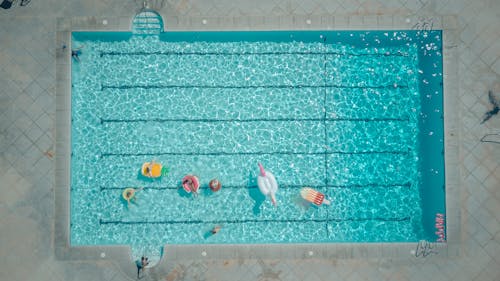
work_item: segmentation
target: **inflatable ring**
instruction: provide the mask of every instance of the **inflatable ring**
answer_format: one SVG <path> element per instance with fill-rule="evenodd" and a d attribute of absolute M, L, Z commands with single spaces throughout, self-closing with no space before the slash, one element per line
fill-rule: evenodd
<path fill-rule="evenodd" d="M 199 180 L 196 176 L 192 175 L 186 175 L 182 180 L 182 185 L 184 189 L 187 193 L 191 193 L 191 192 L 195 193 L 198 191 L 200 184 L 199 185 Z"/>
<path fill-rule="evenodd" d="M 133 199 L 135 195 L 135 189 L 133 188 L 127 188 L 122 192 L 122 196 L 124 200 L 129 201 Z"/>
<path fill-rule="evenodd" d="M 146 163 L 143 163 L 141 170 L 142 175 L 149 178 L 157 178 L 161 176 L 162 176 L 162 165 L 158 163 L 152 162 L 154 163 L 148 162 L 144 162 Z M 151 169 L 151 171 L 148 170 Z"/>
<path fill-rule="evenodd" d="M 209 183 L 209 188 L 214 192 L 216 192 L 220 190 L 221 188 L 221 182 L 217 179 L 212 179 Z"/>
<path fill-rule="evenodd" d="M 276 201 L 275 194 L 278 190 L 278 187 L 277 182 L 274 176 L 271 172 L 265 170 L 261 163 L 258 163 L 258 164 L 260 171 L 260 175 L 258 175 L 257 180 L 258 187 L 261 193 L 266 196 L 270 196 L 272 202 L 275 207 L 276 205 Z"/>
<path fill-rule="evenodd" d="M 192 192 L 196 193 L 200 187 L 200 181 L 199 181 L 197 176 L 190 175 L 186 175 L 186 176 L 182 178 L 182 187 L 187 193 L 191 193 Z"/>

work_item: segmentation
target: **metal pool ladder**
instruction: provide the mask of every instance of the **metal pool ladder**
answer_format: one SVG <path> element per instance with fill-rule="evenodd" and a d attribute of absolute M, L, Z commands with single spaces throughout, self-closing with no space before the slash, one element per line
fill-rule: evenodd
<path fill-rule="evenodd" d="M 163 20 L 160 14 L 153 10 L 143 8 L 134 18 L 132 24 L 132 34 L 155 35 L 159 35 L 163 30 Z"/>

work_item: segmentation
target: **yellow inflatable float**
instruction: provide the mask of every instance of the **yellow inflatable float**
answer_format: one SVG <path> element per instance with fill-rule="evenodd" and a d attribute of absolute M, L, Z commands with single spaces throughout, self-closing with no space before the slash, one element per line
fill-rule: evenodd
<path fill-rule="evenodd" d="M 162 165 L 153 161 L 149 162 L 147 162 L 142 165 L 141 171 L 143 176 L 150 178 L 157 178 L 161 176 L 162 176 Z"/>

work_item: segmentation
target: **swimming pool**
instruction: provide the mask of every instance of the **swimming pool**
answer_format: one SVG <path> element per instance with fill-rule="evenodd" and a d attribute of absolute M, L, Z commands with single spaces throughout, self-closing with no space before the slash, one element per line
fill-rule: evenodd
<path fill-rule="evenodd" d="M 127 244 L 136 249 L 157 248 L 165 244 L 349 242 L 399 242 L 425 240 L 435 241 L 434 215 L 444 212 L 444 185 L 441 32 L 398 31 L 356 32 L 319 31 L 315 32 L 169 32 L 156 36 L 137 36 L 127 33 L 74 32 L 72 46 L 84 46 L 79 62 L 73 61 L 72 71 L 71 245 Z M 278 207 L 274 207 L 257 189 L 258 161 L 275 175 L 280 188 L 277 194 Z M 169 168 L 169 173 L 158 180 L 147 180 L 140 175 L 140 166 L 154 158 Z M 314 207 L 300 199 L 300 188 L 310 186 L 326 194 L 333 205 Z M 197 174 L 202 184 L 199 197 L 185 193 L 181 187 L 181 180 L 185 174 Z M 120 198 L 125 187 L 145 187 L 136 195 L 137 201 L 129 206 Z M 217 178 L 224 184 L 219 192 L 213 192 L 207 187 L 211 178 Z M 217 235 L 209 235 L 215 225 L 223 226 Z"/>

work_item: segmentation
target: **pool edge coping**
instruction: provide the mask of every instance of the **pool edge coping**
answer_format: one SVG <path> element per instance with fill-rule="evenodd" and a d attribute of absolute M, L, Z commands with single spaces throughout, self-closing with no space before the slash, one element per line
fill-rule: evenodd
<path fill-rule="evenodd" d="M 69 46 L 57 46 L 56 55 L 56 112 L 55 205 L 54 248 L 56 257 L 61 260 L 96 260 L 103 259 L 116 261 L 127 275 L 136 273 L 131 258 L 131 250 L 129 246 L 76 246 L 70 246 L 70 193 L 71 85 L 71 31 L 130 31 L 134 14 L 128 17 L 78 17 L 57 19 L 56 42 L 68 42 Z M 403 261 L 416 259 L 412 253 L 418 243 L 332 243 L 318 244 L 214 244 L 168 245 L 164 246 L 165 254 L 156 267 L 166 269 L 165 263 L 173 259 L 250 259 L 254 258 L 287 259 L 321 258 L 328 259 L 345 259 L 396 258 Z M 458 119 L 460 115 L 458 101 L 458 64 L 457 31 L 458 23 L 455 15 L 435 16 L 438 24 L 433 29 L 443 30 L 443 103 L 444 107 L 446 194 L 447 226 L 447 243 L 438 243 L 434 245 L 446 258 L 458 257 L 462 255 L 461 232 L 461 200 L 463 189 L 459 168 L 460 150 L 459 142 L 461 135 Z M 332 15 L 277 17 L 221 17 L 217 18 L 197 17 L 175 17 L 168 19 L 160 12 L 164 20 L 164 25 L 174 27 L 163 30 L 182 31 L 197 31 L 232 30 L 236 31 L 261 30 L 394 30 L 411 29 L 423 16 L 381 15 L 366 16 L 352 15 Z"/>

